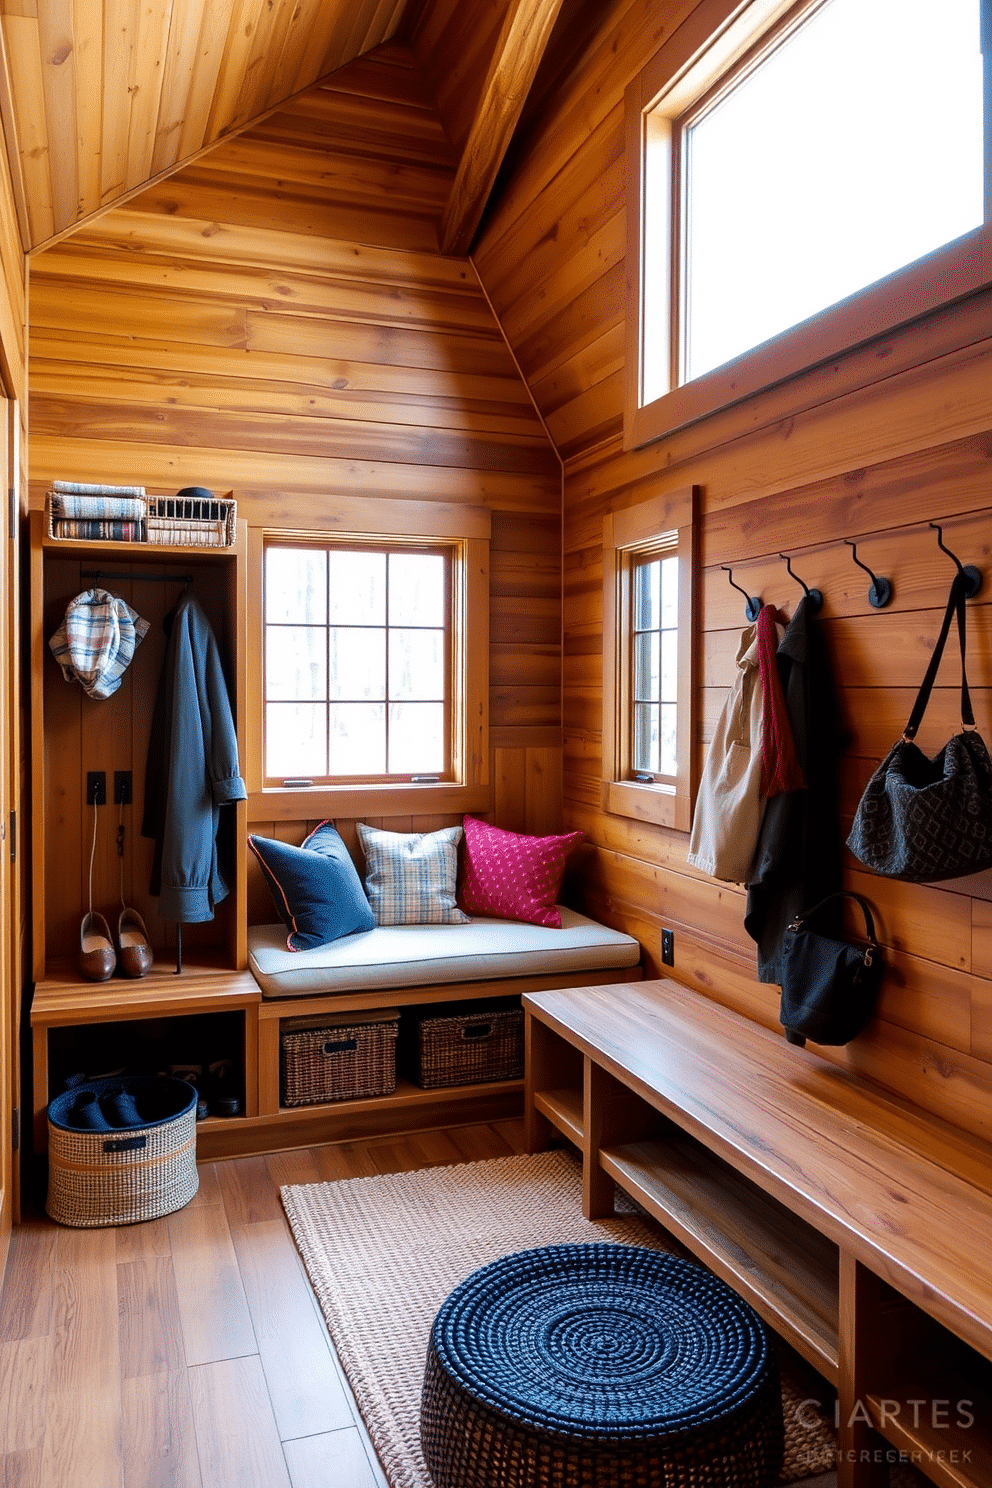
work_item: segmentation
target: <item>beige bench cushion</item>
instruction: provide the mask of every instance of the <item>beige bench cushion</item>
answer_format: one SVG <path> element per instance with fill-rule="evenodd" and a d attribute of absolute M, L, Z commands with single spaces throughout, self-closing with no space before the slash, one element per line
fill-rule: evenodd
<path fill-rule="evenodd" d="M 373 989 L 554 974 L 636 966 L 641 956 L 637 939 L 603 926 L 563 906 L 561 930 L 506 920 L 475 918 L 466 924 L 446 925 L 383 926 L 350 935 L 315 950 L 294 952 L 287 949 L 285 927 L 279 924 L 248 927 L 249 966 L 266 999 Z"/>

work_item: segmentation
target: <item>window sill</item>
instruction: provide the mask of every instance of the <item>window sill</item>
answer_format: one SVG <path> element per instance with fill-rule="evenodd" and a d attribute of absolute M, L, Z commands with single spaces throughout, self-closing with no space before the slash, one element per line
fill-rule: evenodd
<path fill-rule="evenodd" d="M 486 785 L 465 785 L 453 782 L 415 784 L 405 783 L 394 785 L 382 784 L 286 788 L 275 787 L 249 792 L 248 822 L 293 821 L 337 818 L 454 815 L 489 811 L 492 807 L 492 789 Z"/>
<path fill-rule="evenodd" d="M 682 831 L 690 831 L 691 815 L 689 801 L 672 787 L 643 784 L 630 781 L 604 781 L 602 791 L 603 808 L 607 813 L 648 822 Z"/>
<path fill-rule="evenodd" d="M 681 385 L 647 405 L 629 409 L 625 429 L 625 449 L 635 449 L 762 392 L 982 290 L 992 279 L 992 227 L 986 225 L 882 280 L 695 381 Z"/>

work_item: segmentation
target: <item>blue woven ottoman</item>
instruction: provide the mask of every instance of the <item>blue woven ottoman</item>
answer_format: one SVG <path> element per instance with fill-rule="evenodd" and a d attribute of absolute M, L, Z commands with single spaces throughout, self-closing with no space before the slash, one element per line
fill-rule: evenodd
<path fill-rule="evenodd" d="M 778 1369 L 766 1329 L 756 1314 L 731 1288 L 701 1267 L 670 1254 L 639 1247 L 595 1244 L 551 1246 L 519 1252 L 478 1270 L 457 1287 L 442 1306 L 431 1329 L 421 1407 L 421 1435 L 424 1457 L 437 1488 L 766 1488 L 775 1482 L 783 1459 L 783 1420 Z"/>

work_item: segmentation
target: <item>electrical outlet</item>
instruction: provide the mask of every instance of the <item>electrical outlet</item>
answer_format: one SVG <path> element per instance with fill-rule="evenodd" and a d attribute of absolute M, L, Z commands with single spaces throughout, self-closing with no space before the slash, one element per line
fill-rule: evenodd
<path fill-rule="evenodd" d="M 675 963 L 674 931 L 667 929 L 663 929 L 661 933 L 661 959 L 663 964 L 672 967 Z"/>
<path fill-rule="evenodd" d="M 114 772 L 114 804 L 128 805 L 132 803 L 132 772 L 128 770 Z"/>
<path fill-rule="evenodd" d="M 106 771 L 91 771 L 87 773 L 86 796 L 86 805 L 106 805 Z"/>

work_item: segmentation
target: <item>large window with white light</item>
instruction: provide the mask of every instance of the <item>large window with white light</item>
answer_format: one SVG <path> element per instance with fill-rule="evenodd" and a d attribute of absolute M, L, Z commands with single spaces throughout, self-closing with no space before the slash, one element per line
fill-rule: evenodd
<path fill-rule="evenodd" d="M 272 541 L 266 546 L 264 565 L 264 732 L 265 776 L 269 783 L 445 780 L 453 777 L 453 553 L 450 547 L 429 545 L 303 544 Z"/>
<path fill-rule="evenodd" d="M 730 0 L 709 0 L 677 31 L 628 90 L 626 101 L 633 289 L 628 328 L 628 445 L 658 436 L 969 293 L 987 282 L 992 196 L 992 121 L 988 118 L 992 0 L 756 0 L 742 10 Z"/>

